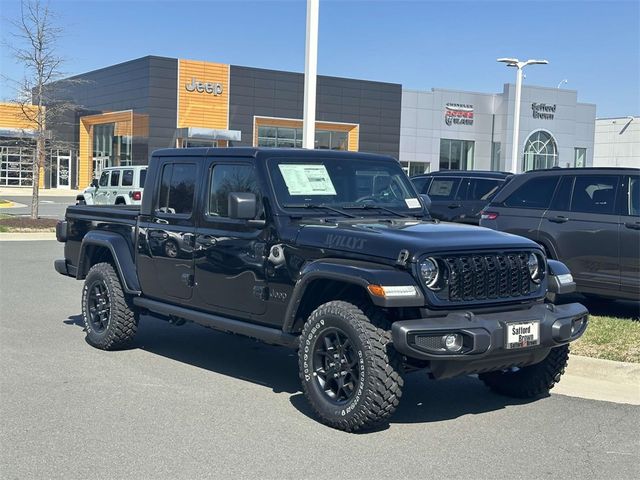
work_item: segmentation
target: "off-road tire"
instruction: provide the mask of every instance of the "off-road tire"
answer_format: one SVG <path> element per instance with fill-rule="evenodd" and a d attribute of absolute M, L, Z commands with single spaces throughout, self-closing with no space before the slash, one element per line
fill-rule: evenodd
<path fill-rule="evenodd" d="M 85 327 L 87 342 L 97 348 L 105 350 L 116 350 L 126 348 L 131 342 L 137 332 L 138 315 L 129 298 L 124 294 L 120 279 L 113 266 L 108 263 L 99 263 L 92 266 L 85 279 L 82 295 L 82 316 Z M 90 318 L 90 311 L 89 300 L 92 290 L 97 284 L 104 285 L 109 304 L 106 326 L 102 329 L 97 328 Z"/>
<path fill-rule="evenodd" d="M 521 368 L 515 371 L 497 371 L 480 374 L 479 378 L 494 392 L 507 396 L 518 398 L 534 398 L 547 395 L 564 373 L 568 361 L 569 351 L 569 344 L 553 348 L 542 362 Z"/>
<path fill-rule="evenodd" d="M 403 381 L 401 356 L 393 348 L 390 331 L 383 313 L 372 307 L 360 307 L 344 301 L 332 301 L 322 305 L 312 312 L 305 324 L 300 337 L 299 360 L 299 371 L 304 393 L 313 410 L 322 423 L 334 428 L 349 432 L 373 428 L 387 421 L 394 412 L 399 402 L 402 392 Z M 359 382 L 354 390 L 353 397 L 342 404 L 335 403 L 324 393 L 314 372 L 318 366 L 314 354 L 316 343 L 329 331 L 341 331 L 351 343 L 356 360 Z"/>

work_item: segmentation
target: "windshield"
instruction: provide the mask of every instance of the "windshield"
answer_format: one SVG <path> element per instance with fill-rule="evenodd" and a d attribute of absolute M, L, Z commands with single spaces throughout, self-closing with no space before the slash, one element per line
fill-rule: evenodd
<path fill-rule="evenodd" d="M 305 207 L 311 205 L 327 205 L 335 208 L 364 207 L 381 207 L 409 214 L 421 214 L 422 206 L 412 185 L 398 163 L 372 160 L 335 158 L 319 159 L 283 159 L 273 158 L 268 163 L 270 174 L 279 204 L 285 208 Z"/>

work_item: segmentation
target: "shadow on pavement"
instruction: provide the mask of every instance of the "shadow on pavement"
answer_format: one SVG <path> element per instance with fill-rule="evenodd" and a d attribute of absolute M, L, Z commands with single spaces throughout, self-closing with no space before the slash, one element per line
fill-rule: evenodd
<path fill-rule="evenodd" d="M 601 316 L 607 316 L 614 317 L 636 321 L 640 321 L 640 301 L 617 300 L 591 297 L 586 297 L 579 294 L 573 294 L 561 296 L 558 303 L 562 304 L 564 303 L 579 302 L 586 306 L 591 314 Z"/>
<path fill-rule="evenodd" d="M 301 391 L 298 375 L 297 355 L 293 350 L 264 344 L 245 337 L 223 333 L 191 324 L 176 327 L 143 315 L 133 347 L 183 363 L 224 375 L 267 387 L 276 393 L 285 392 L 291 394 L 290 403 L 302 414 L 315 419 L 314 414 Z M 414 372 L 406 376 L 403 397 L 390 423 L 425 423 L 443 421 L 470 414 L 477 414 L 502 409 L 510 405 L 520 405 L 528 402 L 492 394 L 476 377 L 466 377 L 437 381 L 429 380 L 425 372 Z M 80 314 L 63 321 L 68 325 L 84 327 Z"/>

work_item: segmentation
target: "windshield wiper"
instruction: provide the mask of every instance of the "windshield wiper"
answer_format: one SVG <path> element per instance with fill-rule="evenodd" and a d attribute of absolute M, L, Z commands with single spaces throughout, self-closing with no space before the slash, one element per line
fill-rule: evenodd
<path fill-rule="evenodd" d="M 323 209 L 331 211 L 350 218 L 355 218 L 356 216 L 333 207 L 324 204 L 302 203 L 300 204 L 283 204 L 282 206 L 285 208 L 290 208 L 313 209 Z"/>
<path fill-rule="evenodd" d="M 369 204 L 362 204 L 360 205 L 349 205 L 341 207 L 346 210 L 347 209 L 351 209 L 374 210 L 381 210 L 393 214 L 393 215 L 405 218 L 409 216 L 382 206 Z"/>

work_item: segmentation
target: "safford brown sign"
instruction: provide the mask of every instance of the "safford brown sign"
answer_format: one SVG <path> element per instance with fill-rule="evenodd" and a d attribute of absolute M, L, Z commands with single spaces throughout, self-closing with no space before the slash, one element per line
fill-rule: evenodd
<path fill-rule="evenodd" d="M 553 105 L 542 103 L 532 103 L 531 105 L 533 118 L 547 120 L 553 120 L 555 115 L 556 107 L 555 103 Z"/>
<path fill-rule="evenodd" d="M 473 105 L 452 103 L 447 103 L 445 106 L 445 124 L 449 126 L 454 125 L 473 125 L 474 113 Z"/>

